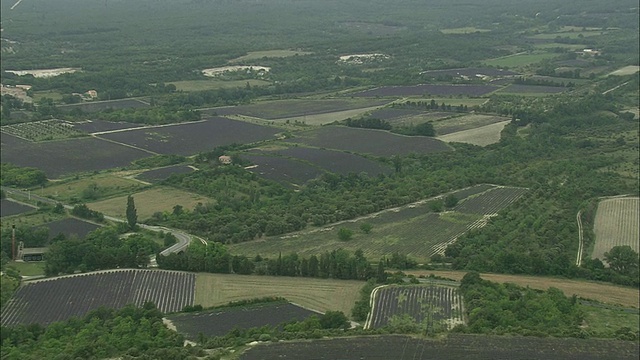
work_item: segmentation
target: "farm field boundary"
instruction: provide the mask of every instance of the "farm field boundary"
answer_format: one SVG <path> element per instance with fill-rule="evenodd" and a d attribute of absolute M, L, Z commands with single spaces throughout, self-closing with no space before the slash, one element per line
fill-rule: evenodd
<path fill-rule="evenodd" d="M 605 253 L 615 246 L 629 245 L 634 251 L 638 252 L 640 245 L 638 240 L 640 237 L 640 198 L 636 197 L 615 197 L 601 200 L 598 205 L 594 221 L 595 243 L 591 257 L 596 258 L 603 259 Z"/>

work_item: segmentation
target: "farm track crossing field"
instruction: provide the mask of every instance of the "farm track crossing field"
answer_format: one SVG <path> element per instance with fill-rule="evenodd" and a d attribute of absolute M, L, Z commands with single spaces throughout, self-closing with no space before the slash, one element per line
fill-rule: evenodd
<path fill-rule="evenodd" d="M 480 185 L 453 193 L 461 203 L 451 212 L 433 213 L 425 200 L 402 207 L 386 210 L 356 219 L 332 224 L 322 227 L 281 236 L 229 245 L 231 252 L 251 256 L 259 255 L 274 258 L 282 252 L 294 252 L 306 257 L 341 248 L 354 252 L 360 248 L 368 259 L 378 259 L 384 256 L 389 256 L 396 252 L 407 255 L 420 262 L 427 262 L 434 253 L 443 253 L 447 245 L 453 242 L 461 235 L 471 229 L 485 226 L 486 218 L 518 199 L 526 190 L 518 188 L 505 188 L 488 185 Z M 349 241 L 340 241 L 338 235 L 339 228 L 351 229 L 353 236 Z M 360 227 L 362 223 L 372 224 L 372 231 L 367 234 L 361 232 Z"/>
<path fill-rule="evenodd" d="M 448 330 L 459 324 L 464 324 L 463 316 L 464 312 L 462 297 L 459 293 L 457 287 L 432 285 L 422 286 L 387 286 L 379 288 L 372 293 L 373 301 L 372 311 L 365 328 L 379 328 L 388 325 L 393 317 L 407 315 L 414 319 L 416 323 L 426 330 L 436 331 L 443 330 Z"/>
<path fill-rule="evenodd" d="M 80 131 L 92 134 L 99 132 L 119 130 L 143 127 L 146 125 L 140 124 L 127 123 L 119 122 L 113 122 L 101 120 L 87 120 L 87 121 L 71 123 L 75 129 L 77 129 Z"/>
<path fill-rule="evenodd" d="M 510 120 L 483 126 L 473 129 L 464 130 L 443 135 L 437 137 L 437 139 L 447 142 L 458 142 L 471 144 L 481 146 L 485 146 L 499 142 L 501 137 L 501 133 L 505 126 L 510 123 Z"/>
<path fill-rule="evenodd" d="M 140 99 L 120 99 L 122 100 L 99 101 L 76 104 L 64 105 L 59 105 L 58 108 L 63 111 L 70 111 L 75 109 L 79 109 L 83 112 L 88 113 L 92 113 L 102 111 L 108 109 L 121 110 L 119 109 L 142 108 L 151 106 L 145 101 Z"/>
<path fill-rule="evenodd" d="M 359 281 L 306 278 L 281 277 L 248 275 L 216 274 L 201 273 L 197 275 L 195 303 L 207 307 L 224 305 L 232 301 L 245 300 L 264 297 L 282 297 L 305 308 L 322 312 L 331 311 L 340 311 L 348 315 L 359 296 L 359 292 L 364 283 Z"/>
<path fill-rule="evenodd" d="M 101 227 L 101 226 L 75 218 L 68 218 L 66 219 L 60 220 L 44 224 L 38 227 L 46 227 L 49 231 L 49 240 L 62 233 L 67 239 L 72 236 L 76 236 L 81 239 L 82 239 L 89 233 Z"/>
<path fill-rule="evenodd" d="M 482 96 L 490 93 L 500 88 L 489 85 L 441 85 L 423 84 L 412 86 L 388 86 L 351 94 L 351 96 L 360 97 L 390 97 L 413 96 L 431 95 L 438 96 L 467 95 L 465 96 Z"/>
<path fill-rule="evenodd" d="M 215 117 L 203 121 L 156 127 L 104 134 L 99 136 L 106 139 L 131 146 L 139 147 L 156 153 L 165 154 L 192 155 L 200 152 L 209 151 L 219 146 L 237 143 L 244 144 L 271 139 L 281 130 L 278 129 L 219 117 Z"/>
<path fill-rule="evenodd" d="M 366 129 L 331 126 L 322 127 L 322 128 L 295 134 L 298 137 L 288 140 L 288 142 L 299 143 L 314 147 L 333 149 L 380 156 L 405 155 L 411 153 L 425 154 L 433 152 L 448 151 L 452 150 L 446 144 L 440 141 L 429 137 L 417 136 L 405 136 L 393 134 L 387 131 Z"/>
<path fill-rule="evenodd" d="M 579 360 L 636 360 L 640 354 L 637 342 L 593 339 L 572 339 L 521 337 L 508 337 L 479 335 L 449 334 L 445 339 L 434 339 L 394 335 L 340 338 L 272 343 L 252 347 L 240 356 L 241 360 L 317 359 L 366 360 L 465 360 L 471 359 L 484 360 L 565 360 L 570 359 Z"/>
<path fill-rule="evenodd" d="M 1 143 L 2 161 L 25 167 L 33 167 L 43 170 L 50 179 L 77 173 L 103 170 L 128 166 L 132 161 L 150 156 L 149 152 L 117 144 L 97 138 L 83 138 L 37 143 L 26 142 L 6 134 L 1 133 Z"/>
<path fill-rule="evenodd" d="M 194 169 L 188 166 L 184 165 L 175 165 L 152 170 L 146 171 L 137 175 L 136 178 L 147 182 L 155 183 L 160 182 L 168 178 L 172 175 L 185 174 L 190 173 L 194 171 Z"/>
<path fill-rule="evenodd" d="M 594 230 L 596 239 L 593 252 L 591 258 L 604 259 L 604 253 L 609 251 L 615 246 L 621 246 L 626 245 L 630 246 L 634 251 L 639 252 L 640 226 L 640 198 L 634 197 L 628 198 L 615 198 L 602 200 L 598 205 L 594 223 Z"/>
<path fill-rule="evenodd" d="M 382 106 L 390 102 L 388 100 L 370 99 L 302 99 L 294 100 L 266 101 L 248 105 L 244 105 L 233 107 L 217 108 L 209 110 L 220 115 L 229 115 L 238 114 L 263 119 L 271 120 L 291 118 L 295 117 L 339 112 L 349 110 L 369 108 L 377 106 Z"/>
<path fill-rule="evenodd" d="M 470 114 L 468 115 L 456 116 L 434 121 L 432 123 L 437 134 L 440 136 L 463 131 L 466 130 L 481 128 L 485 126 L 507 121 L 509 121 L 509 118 L 498 116 L 474 114 Z"/>
<path fill-rule="evenodd" d="M 287 186 L 301 186 L 306 182 L 317 177 L 324 171 L 316 167 L 300 161 L 280 156 L 271 156 L 267 154 L 257 154 L 253 153 L 245 153 L 241 156 L 255 165 L 246 168 L 250 171 L 266 179 L 272 180 Z"/>
<path fill-rule="evenodd" d="M 318 313 L 286 302 L 274 302 L 222 309 L 200 312 L 193 314 L 180 314 L 167 317 L 176 327 L 178 332 L 186 334 L 186 338 L 196 340 L 201 332 L 204 336 L 223 336 L 235 328 L 246 329 L 257 327 L 269 326 L 273 327 L 281 324 L 285 322 L 301 321 L 313 315 L 318 315 Z"/>
<path fill-rule="evenodd" d="M 161 312 L 176 312 L 181 310 L 187 305 L 193 305 L 196 275 L 184 272 L 155 270 L 129 270 L 114 270 L 27 282 L 20 287 L 6 305 L 2 313 L 1 322 L 2 326 L 37 323 L 43 325 L 68 319 L 73 316 L 81 316 L 101 306 L 118 309 L 130 304 L 141 306 L 148 301 L 153 301 Z"/>
<path fill-rule="evenodd" d="M 0 199 L 0 217 L 5 217 L 9 216 L 16 215 L 36 210 L 36 208 L 32 206 L 23 204 L 7 199 Z"/>

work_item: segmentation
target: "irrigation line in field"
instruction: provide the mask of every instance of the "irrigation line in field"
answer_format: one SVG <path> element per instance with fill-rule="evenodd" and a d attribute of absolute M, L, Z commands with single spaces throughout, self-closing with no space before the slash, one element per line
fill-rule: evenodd
<path fill-rule="evenodd" d="M 578 226 L 579 241 L 578 254 L 577 252 L 576 264 L 577 266 L 581 266 L 582 257 L 583 249 L 583 235 L 581 217 L 581 209 L 577 214 L 576 218 Z"/>

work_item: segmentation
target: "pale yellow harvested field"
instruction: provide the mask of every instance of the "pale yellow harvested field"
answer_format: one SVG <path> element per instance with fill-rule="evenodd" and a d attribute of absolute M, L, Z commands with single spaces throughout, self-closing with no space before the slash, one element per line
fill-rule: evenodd
<path fill-rule="evenodd" d="M 334 112 L 301 116 L 294 117 L 288 118 L 284 118 L 278 119 L 279 123 L 287 120 L 291 123 L 300 122 L 309 125 L 322 125 L 334 122 L 335 121 L 341 121 L 350 118 L 358 117 L 366 113 L 378 109 L 384 105 L 379 106 L 355 109 Z"/>
<path fill-rule="evenodd" d="M 192 210 L 198 203 L 207 204 L 213 202 L 213 200 L 196 194 L 172 188 L 162 187 L 157 187 L 152 189 L 132 194 L 137 212 L 138 220 L 143 220 L 149 218 L 156 212 L 172 212 L 175 205 L 180 205 L 187 210 Z M 118 197 L 87 204 L 90 209 L 101 212 L 106 215 L 122 218 L 126 218 L 127 196 Z"/>
<path fill-rule="evenodd" d="M 513 283 L 525 287 L 543 290 L 553 287 L 561 290 L 568 296 L 576 295 L 581 298 L 590 299 L 605 303 L 637 308 L 640 308 L 640 301 L 638 289 L 588 281 L 574 280 L 544 277 L 496 274 L 481 274 L 481 277 L 486 280 L 503 283 Z M 467 273 L 463 271 L 439 271 L 417 270 L 415 271 L 407 271 L 408 274 L 414 274 L 415 276 L 432 274 L 459 281 Z"/>
<path fill-rule="evenodd" d="M 360 281 L 305 278 L 282 277 L 247 275 L 217 274 L 199 273 L 196 279 L 195 304 L 199 304 L 205 307 L 223 305 L 232 301 L 236 301 L 271 296 L 283 297 L 292 302 L 307 308 L 322 312 L 331 311 L 342 311 L 345 315 L 350 316 L 352 308 L 359 296 L 359 292 L 365 283 Z"/>
<path fill-rule="evenodd" d="M 438 139 L 447 142 L 459 142 L 482 146 L 490 145 L 499 141 L 500 139 L 501 132 L 510 121 L 511 120 L 488 125 L 473 129 L 470 129 L 457 132 L 436 137 Z"/>
<path fill-rule="evenodd" d="M 638 253 L 640 249 L 640 198 L 634 197 L 627 198 L 616 198 L 603 200 L 598 205 L 594 223 L 594 228 L 596 239 L 593 252 L 591 256 L 593 258 L 603 259 L 605 253 L 615 246 L 629 245 Z"/>
<path fill-rule="evenodd" d="M 635 73 L 640 71 L 640 66 L 630 65 L 632 66 L 626 66 L 610 73 L 609 74 L 609 75 L 622 76 L 635 74 Z"/>

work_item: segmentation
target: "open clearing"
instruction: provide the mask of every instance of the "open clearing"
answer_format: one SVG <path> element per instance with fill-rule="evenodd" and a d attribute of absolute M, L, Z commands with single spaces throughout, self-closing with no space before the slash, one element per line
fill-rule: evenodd
<path fill-rule="evenodd" d="M 5 70 L 6 72 L 15 74 L 19 76 L 28 75 L 32 75 L 36 78 L 44 78 L 53 77 L 68 73 L 72 73 L 82 70 L 78 68 L 55 68 L 53 69 L 44 69 L 22 70 Z"/>
<path fill-rule="evenodd" d="M 640 198 L 616 198 L 603 200 L 598 205 L 594 223 L 594 230 L 596 238 L 592 258 L 604 259 L 604 253 L 617 246 L 629 245 L 634 251 L 639 252 L 640 226 Z"/>
<path fill-rule="evenodd" d="M 36 191 L 34 193 L 57 200 L 64 203 L 70 203 L 83 198 L 83 193 L 86 189 L 91 188 L 95 190 L 95 194 L 99 197 L 106 197 L 124 193 L 133 193 L 145 185 L 138 181 L 111 174 L 103 174 L 62 183 L 51 183 L 52 185 Z"/>
<path fill-rule="evenodd" d="M 199 203 L 205 204 L 212 203 L 213 200 L 202 196 L 177 189 L 166 187 L 156 187 L 152 189 L 132 194 L 134 198 L 138 219 L 143 220 L 149 218 L 156 212 L 172 212 L 174 205 L 181 205 L 185 209 L 191 210 Z M 127 196 L 123 196 L 86 204 L 90 209 L 101 212 L 107 215 L 121 218 L 125 218 L 127 200 Z"/>
<path fill-rule="evenodd" d="M 605 303 L 621 305 L 622 306 L 640 308 L 640 301 L 637 288 L 625 287 L 602 283 L 580 280 L 573 280 L 558 278 L 517 275 L 493 274 L 484 273 L 480 276 L 486 280 L 503 283 L 513 283 L 525 287 L 530 287 L 535 289 L 546 290 L 550 287 L 557 288 L 561 290 L 568 296 L 576 295 L 582 298 L 594 300 Z M 407 270 L 406 274 L 412 274 L 416 276 L 432 274 L 453 280 L 460 281 L 467 272 L 463 271 L 433 270 Z"/>
<path fill-rule="evenodd" d="M 510 120 L 484 126 L 478 128 L 461 131 L 440 136 L 436 138 L 446 142 L 458 142 L 467 143 L 480 146 L 484 146 L 496 143 L 500 140 L 501 132 L 508 123 L 510 123 Z"/>
<path fill-rule="evenodd" d="M 227 66 L 212 68 L 204 69 L 201 71 L 204 76 L 211 77 L 215 77 L 223 74 L 227 72 L 231 72 L 244 71 L 244 70 L 254 72 L 261 72 L 266 73 L 270 71 L 270 67 L 261 66 L 257 65 L 236 65 L 232 66 Z"/>
<path fill-rule="evenodd" d="M 312 52 L 289 50 L 266 50 L 264 51 L 260 51 L 248 52 L 247 55 L 241 56 L 235 59 L 229 60 L 229 63 L 239 63 L 245 61 L 256 60 L 261 59 L 265 57 L 270 58 L 277 58 L 288 57 L 298 55 L 307 55 L 312 54 Z"/>
<path fill-rule="evenodd" d="M 207 307 L 223 305 L 235 301 L 266 297 L 282 297 L 302 307 L 322 312 L 331 311 L 341 311 L 349 317 L 352 308 L 359 296 L 359 291 L 365 283 L 357 281 L 307 278 L 276 277 L 268 276 L 219 274 L 199 273 L 196 278 L 195 303 Z"/>
<path fill-rule="evenodd" d="M 432 122 L 435 130 L 438 135 L 444 135 L 458 132 L 466 130 L 476 129 L 485 126 L 510 120 L 509 118 L 498 116 L 473 114 L 458 116 L 455 113 L 450 115 L 450 117 L 437 120 Z"/>
<path fill-rule="evenodd" d="M 224 88 L 244 88 L 248 84 L 251 86 L 264 86 L 270 84 L 269 82 L 261 80 L 251 79 L 246 80 L 233 80 L 229 81 L 213 80 L 194 80 L 170 82 L 169 84 L 175 85 L 177 90 L 189 92 L 190 91 L 199 91 L 212 90 Z"/>
<path fill-rule="evenodd" d="M 627 66 L 617 70 L 610 73 L 608 74 L 611 75 L 622 76 L 635 74 L 635 73 L 640 71 L 640 66 L 634 65 L 630 65 L 632 66 Z"/>

